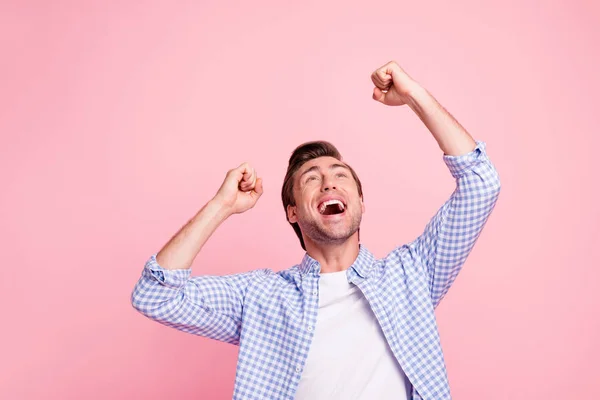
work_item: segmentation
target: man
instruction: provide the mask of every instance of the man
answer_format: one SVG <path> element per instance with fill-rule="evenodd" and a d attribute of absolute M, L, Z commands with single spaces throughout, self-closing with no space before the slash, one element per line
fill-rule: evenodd
<path fill-rule="evenodd" d="M 374 99 L 388 106 L 408 105 L 430 130 L 444 154 L 443 158 L 457 184 L 456 189 L 416 239 L 391 251 L 385 258 L 377 259 L 359 242 L 359 227 L 365 207 L 359 178 L 329 142 L 312 142 L 299 146 L 291 156 L 282 191 L 285 212 L 306 252 L 300 264 L 279 272 L 265 269 L 224 276 L 191 276 L 191 264 L 204 244 L 219 225 L 231 215 L 245 212 L 254 206 L 263 192 L 262 180 L 251 166 L 245 163 L 229 172 L 217 193 L 159 252 L 150 257 L 132 294 L 132 305 L 143 314 L 167 326 L 240 346 L 233 399 L 450 399 L 450 392 L 434 312 L 458 274 L 496 203 L 500 189 L 499 175 L 486 155 L 484 142 L 476 142 L 448 112 L 395 62 L 390 62 L 372 73 Z"/>

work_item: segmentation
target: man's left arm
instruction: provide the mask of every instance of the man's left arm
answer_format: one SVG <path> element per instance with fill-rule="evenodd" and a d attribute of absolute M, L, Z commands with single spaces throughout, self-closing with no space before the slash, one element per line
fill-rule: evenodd
<path fill-rule="evenodd" d="M 375 86 L 373 94 L 373 99 L 390 106 L 408 105 L 418 116 L 430 131 L 445 155 L 456 156 L 464 155 L 475 149 L 476 142 L 470 135 L 450 113 L 446 111 L 428 91 L 412 78 L 395 62 L 391 61 L 374 72 L 371 77 Z"/>
<path fill-rule="evenodd" d="M 373 98 L 387 105 L 395 106 L 408 105 L 419 117 L 431 132 L 444 154 L 443 159 L 457 183 L 455 191 L 429 222 L 424 231 L 417 239 L 405 246 L 408 250 L 411 258 L 427 273 L 433 305 L 437 306 L 451 286 L 471 251 L 496 203 L 501 187 L 497 171 L 487 156 L 485 142 L 475 141 L 469 134 L 433 97 L 394 62 L 390 62 L 374 72 L 372 78 L 374 85 Z"/>

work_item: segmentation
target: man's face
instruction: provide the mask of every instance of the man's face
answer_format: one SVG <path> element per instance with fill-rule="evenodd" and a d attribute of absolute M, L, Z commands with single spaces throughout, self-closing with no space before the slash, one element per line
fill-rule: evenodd
<path fill-rule="evenodd" d="M 332 157 L 320 157 L 307 162 L 294 174 L 294 198 L 297 206 L 287 206 L 288 219 L 292 223 L 298 223 L 304 236 L 310 238 L 314 243 L 333 244 L 342 243 L 357 232 L 365 209 L 362 199 L 359 195 L 357 184 L 348 168 L 344 163 Z"/>

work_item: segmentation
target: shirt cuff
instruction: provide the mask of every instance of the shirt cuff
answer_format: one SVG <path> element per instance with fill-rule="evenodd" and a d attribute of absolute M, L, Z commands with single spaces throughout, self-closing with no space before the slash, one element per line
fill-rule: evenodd
<path fill-rule="evenodd" d="M 486 143 L 482 141 L 476 141 L 476 145 L 475 149 L 468 153 L 458 156 L 448 155 L 444 154 L 443 158 L 452 175 L 456 179 L 458 179 L 467 173 L 475 166 L 482 162 L 489 161 L 486 151 Z"/>
<path fill-rule="evenodd" d="M 191 268 L 185 269 L 180 269 L 172 270 L 166 269 L 160 266 L 156 259 L 157 252 L 149 258 L 145 265 L 145 270 L 151 278 L 156 280 L 162 285 L 175 288 L 183 287 L 189 279 L 191 275 Z"/>

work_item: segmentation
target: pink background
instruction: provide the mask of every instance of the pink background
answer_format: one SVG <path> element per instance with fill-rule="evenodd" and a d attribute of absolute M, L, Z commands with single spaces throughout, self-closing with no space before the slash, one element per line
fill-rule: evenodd
<path fill-rule="evenodd" d="M 266 192 L 254 210 L 225 222 L 195 261 L 194 273 L 226 274 L 264 267 L 280 270 L 297 263 L 303 254 L 280 204 L 280 190 L 288 156 L 295 146 L 307 140 L 326 139 L 335 143 L 363 180 L 367 210 L 361 230 L 363 243 L 378 256 L 414 238 L 455 188 L 434 139 L 410 109 L 386 107 L 371 100 L 370 72 L 393 58 L 429 91 L 478 139 L 486 141 L 490 157 L 500 172 L 503 188 L 497 207 L 453 288 L 437 310 L 452 393 L 456 399 L 527 399 L 600 398 L 599 369 L 600 202 L 597 155 L 600 142 L 598 119 L 600 15 L 596 1 L 558 2 L 540 8 L 538 2 L 508 1 L 403 2 L 386 0 L 374 2 L 216 2 L 124 2 L 109 6 L 100 2 L 15 2 L 1 5 L 0 17 L 0 131 L 2 135 L 0 217 L 3 276 L 0 282 L 2 325 L 0 345 L 0 398 L 10 399 L 232 398 L 237 347 L 178 332 L 146 319 L 130 306 L 130 294 L 147 258 L 156 251 L 215 193 L 227 170 L 249 160 L 264 179 Z"/>

